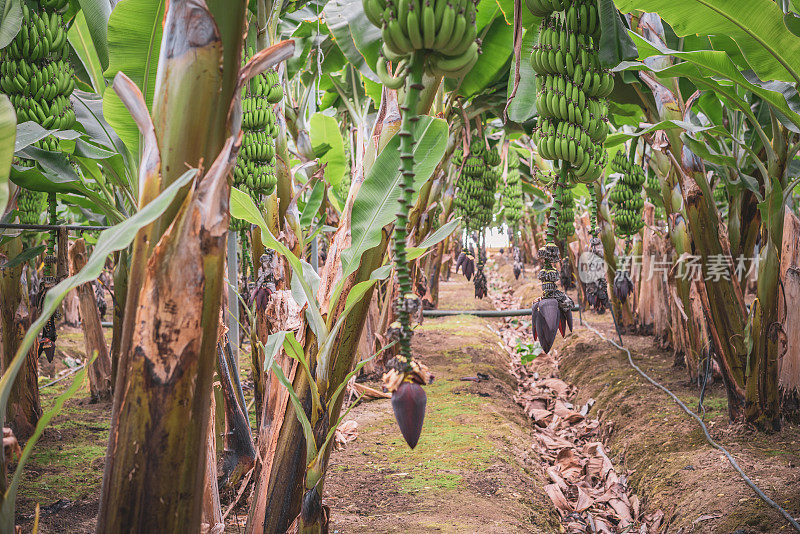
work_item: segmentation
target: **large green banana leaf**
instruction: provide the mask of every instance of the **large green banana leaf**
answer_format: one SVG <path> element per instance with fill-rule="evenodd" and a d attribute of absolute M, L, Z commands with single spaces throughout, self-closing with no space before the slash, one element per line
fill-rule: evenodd
<path fill-rule="evenodd" d="M 112 79 L 118 72 L 123 72 L 141 89 L 146 104 L 151 108 L 153 100 L 162 33 L 162 24 L 166 0 L 121 0 L 112 11 L 108 23 L 109 66 L 105 73 L 106 78 Z M 103 97 L 103 111 L 105 118 L 122 140 L 133 158 L 138 162 L 139 144 L 139 131 L 128 111 L 114 91 L 105 91 Z"/>
<path fill-rule="evenodd" d="M 697 34 L 704 35 L 726 35 L 734 39 L 750 66 L 762 80 L 780 80 L 800 84 L 800 39 L 785 26 L 783 13 L 776 3 L 772 0 L 615 0 L 617 7 L 624 12 L 639 10 L 658 13 L 674 30 L 677 35 L 682 36 Z"/>
<path fill-rule="evenodd" d="M 357 68 L 364 76 L 373 81 L 379 81 L 373 70 L 376 64 L 381 46 L 381 31 L 370 22 L 364 13 L 361 0 L 332 0 L 326 5 L 323 13 L 328 27 L 333 35 L 335 41 L 345 58 Z"/>
<path fill-rule="evenodd" d="M 13 107 L 10 101 L 6 95 L 0 95 L 0 217 L 4 213 L 9 197 L 9 188 L 8 184 L 11 162 L 14 154 L 14 150 L 16 134 L 16 115 Z"/>
<path fill-rule="evenodd" d="M 108 68 L 109 64 L 108 35 L 108 26 L 109 20 L 112 10 L 112 5 L 110 0 L 78 0 L 85 22 L 86 27 L 93 43 L 94 51 L 103 69 Z"/>
<path fill-rule="evenodd" d="M 90 31 L 83 10 L 77 12 L 68 31 L 68 39 L 84 68 L 91 82 L 92 87 L 95 92 L 101 95 L 105 92 L 106 85 L 103 74 L 104 68 L 93 44 Z"/>
<path fill-rule="evenodd" d="M 16 36 L 20 29 L 22 21 L 22 7 L 21 0 L 0 0 L 0 15 L 3 19 L 0 19 L 0 48 L 6 47 Z"/>
<path fill-rule="evenodd" d="M 476 63 L 463 79 L 458 90 L 459 94 L 469 98 L 481 93 L 504 79 L 508 72 L 513 54 L 513 26 L 507 22 L 501 11 L 497 9 L 497 14 L 485 30 L 485 34 L 481 46 L 481 53 Z"/>
<path fill-rule="evenodd" d="M 643 64 L 623 63 L 617 70 L 643 69 L 652 71 L 663 77 L 684 77 L 705 89 L 711 89 L 726 92 L 725 87 L 715 80 L 728 80 L 757 95 L 768 103 L 794 125 L 800 126 L 800 100 L 795 89 L 789 85 L 781 82 L 764 83 L 747 76 L 738 70 L 732 60 L 725 52 L 712 50 L 701 50 L 682 52 L 652 43 L 631 31 L 631 36 L 638 47 L 640 59 L 658 55 L 671 55 L 686 61 L 661 69 L 654 69 Z"/>
<path fill-rule="evenodd" d="M 321 113 L 316 113 L 310 117 L 310 136 L 315 155 L 323 146 L 327 149 L 319 159 L 320 165 L 325 164 L 324 178 L 332 187 L 336 187 L 341 183 L 347 164 L 343 141 L 339 126 L 335 118 Z"/>
<path fill-rule="evenodd" d="M 395 220 L 401 190 L 400 159 L 399 144 L 400 138 L 396 134 L 378 156 L 360 188 L 353 205 L 351 221 L 351 246 L 341 254 L 343 274 L 342 278 L 346 278 L 358 268 L 361 256 L 368 250 L 380 243 L 382 228 Z M 447 145 L 448 127 L 444 120 L 423 116 L 414 126 L 412 135 L 415 140 L 414 153 L 415 191 L 427 180 L 443 157 Z"/>

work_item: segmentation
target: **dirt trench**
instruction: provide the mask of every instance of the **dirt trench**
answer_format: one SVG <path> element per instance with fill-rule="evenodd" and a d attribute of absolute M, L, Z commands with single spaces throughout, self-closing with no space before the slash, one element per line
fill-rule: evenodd
<path fill-rule="evenodd" d="M 793 532 L 792 527 L 774 510 L 757 497 L 735 472 L 724 455 L 706 442 L 700 427 L 665 394 L 648 383 L 629 365 L 626 354 L 581 325 L 580 317 L 575 317 L 575 332 L 563 339 L 559 335 L 551 352 L 557 355 L 559 377 L 579 387 L 573 403 L 579 406 L 593 399 L 595 403 L 590 413 L 601 421 L 603 440 L 617 471 L 626 475 L 646 511 L 663 511 L 664 518 L 659 532 L 676 533 L 750 534 Z M 634 362 L 652 377 L 674 392 L 685 404 L 701 413 L 714 439 L 729 450 L 745 472 L 768 495 L 796 517 L 800 516 L 800 425 L 786 423 L 780 432 L 765 434 L 728 421 L 726 393 L 720 381 L 714 382 L 706 390 L 701 410 L 699 386 L 688 381 L 686 370 L 674 367 L 674 354 L 657 348 L 651 336 L 623 334 L 623 343 L 632 353 Z M 510 263 L 501 258 L 493 267 L 495 276 L 532 301 L 536 283 L 515 283 Z M 609 338 L 617 339 L 611 316 L 584 312 L 582 318 Z"/>

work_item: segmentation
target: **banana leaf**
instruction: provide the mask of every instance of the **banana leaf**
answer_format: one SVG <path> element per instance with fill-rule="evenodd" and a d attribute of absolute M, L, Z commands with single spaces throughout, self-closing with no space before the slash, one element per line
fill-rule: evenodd
<path fill-rule="evenodd" d="M 351 246 L 342 252 L 341 256 L 343 273 L 340 279 L 345 279 L 358 268 L 362 254 L 380 243 L 383 227 L 394 221 L 401 192 L 401 176 L 398 170 L 400 166 L 399 136 L 394 136 L 380 153 L 361 186 L 353 205 L 351 227 Z M 415 125 L 412 135 L 415 140 L 414 153 L 415 191 L 431 176 L 434 169 L 442 159 L 446 148 L 448 133 L 447 123 L 443 120 L 424 116 Z"/>
<path fill-rule="evenodd" d="M 0 217 L 4 214 L 9 198 L 9 189 L 8 182 L 12 159 L 14 154 L 14 150 L 16 133 L 16 115 L 13 107 L 10 101 L 5 94 L 0 97 Z"/>
<path fill-rule="evenodd" d="M 152 109 L 162 33 L 162 25 L 166 0 L 121 0 L 112 11 L 108 21 L 109 65 L 104 77 L 111 79 L 119 72 L 124 72 L 141 90 L 148 108 Z M 103 111 L 105 118 L 137 161 L 139 150 L 139 131 L 128 111 L 114 91 L 105 91 L 103 95 Z"/>
<path fill-rule="evenodd" d="M 784 23 L 783 13 L 773 0 L 671 0 L 667 2 L 660 0 L 615 0 L 617 7 L 624 13 L 639 10 L 658 13 L 664 21 L 668 22 L 678 36 L 695 35 L 726 35 L 734 39 L 745 58 L 760 79 L 800 83 L 800 38 L 789 31 Z"/>

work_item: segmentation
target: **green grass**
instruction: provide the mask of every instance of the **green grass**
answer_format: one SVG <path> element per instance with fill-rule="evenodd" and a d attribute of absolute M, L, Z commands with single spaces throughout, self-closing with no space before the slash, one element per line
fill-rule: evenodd
<path fill-rule="evenodd" d="M 376 430 L 384 431 L 391 437 L 386 443 L 373 445 L 364 451 L 373 468 L 381 470 L 389 469 L 409 474 L 397 481 L 400 489 L 405 492 L 452 490 L 457 489 L 463 482 L 463 471 L 483 470 L 492 464 L 497 455 L 496 446 L 487 430 L 496 426 L 493 415 L 487 411 L 487 402 L 478 396 L 466 393 L 455 394 L 453 390 L 461 384 L 452 380 L 439 380 L 426 387 L 428 398 L 428 408 L 421 438 L 417 446 L 413 451 L 408 448 L 396 428 L 394 420 L 387 419 L 374 426 L 363 428 L 364 434 Z"/>

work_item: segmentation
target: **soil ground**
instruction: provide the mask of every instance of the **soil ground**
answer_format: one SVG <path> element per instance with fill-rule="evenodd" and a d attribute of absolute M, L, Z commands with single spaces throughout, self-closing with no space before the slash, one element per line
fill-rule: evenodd
<path fill-rule="evenodd" d="M 512 399 L 517 384 L 509 373 L 510 359 L 489 327 L 499 320 L 459 316 L 426 320 L 415 337 L 414 351 L 437 377 L 427 388 L 428 412 L 419 445 L 412 451 L 405 445 L 395 425 L 389 400 L 371 401 L 356 407 L 347 417 L 358 422 L 359 438 L 333 454 L 324 499 L 332 511 L 332 533 L 457 532 L 473 533 L 559 532 L 561 528 L 555 510 L 540 488 L 546 483 L 530 445 L 532 424 Z M 646 510 L 664 510 L 668 532 L 736 533 L 789 532 L 790 528 L 745 486 L 719 452 L 707 445 L 698 427 L 665 395 L 648 384 L 627 365 L 626 355 L 576 323 L 575 333 L 556 341 L 562 378 L 579 386 L 575 405 L 594 397 L 593 411 L 604 423 L 609 453 L 619 472 L 627 472 Z M 89 404 L 86 384 L 45 431 L 26 467 L 19 493 L 17 517 L 23 532 L 30 532 L 35 504 L 42 506 L 41 533 L 93 533 L 110 416 L 110 404 Z M 715 383 L 705 395 L 706 420 L 716 440 L 728 448 L 751 478 L 770 496 L 795 514 L 800 513 L 800 427 L 789 425 L 775 434 L 760 434 L 728 422 L 723 388 Z M 672 354 L 656 349 L 650 337 L 627 335 L 623 338 L 640 366 L 672 390 L 689 406 L 697 407 L 698 388 L 687 383 L 685 371 L 672 367 Z M 472 285 L 459 276 L 442 284 L 440 309 L 490 307 L 472 298 Z M 83 339 L 79 330 L 61 329 L 57 362 L 67 356 L 82 357 Z M 41 391 L 45 411 L 72 381 L 68 378 Z M 584 315 L 596 327 L 610 336 L 613 331 L 610 315 Z M 532 272 L 526 281 L 511 284 L 528 301 L 536 291 Z M 510 266 L 501 261 L 496 274 L 512 281 Z M 460 379 L 486 372 L 490 379 L 479 383 Z M 242 532 L 241 527 L 231 526 L 228 532 Z"/>

